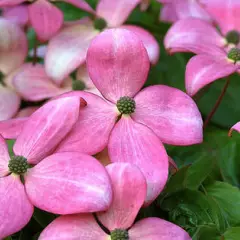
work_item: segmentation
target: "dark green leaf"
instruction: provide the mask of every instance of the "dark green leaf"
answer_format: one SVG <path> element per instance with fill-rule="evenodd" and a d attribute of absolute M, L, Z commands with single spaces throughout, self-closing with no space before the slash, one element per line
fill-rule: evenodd
<path fill-rule="evenodd" d="M 40 226 L 44 228 L 56 218 L 57 216 L 53 214 L 46 212 L 37 208 L 34 209 L 33 217 L 40 225 Z"/>
<path fill-rule="evenodd" d="M 239 240 L 240 238 L 240 227 L 231 227 L 233 228 L 229 228 L 224 234 L 224 240 Z"/>

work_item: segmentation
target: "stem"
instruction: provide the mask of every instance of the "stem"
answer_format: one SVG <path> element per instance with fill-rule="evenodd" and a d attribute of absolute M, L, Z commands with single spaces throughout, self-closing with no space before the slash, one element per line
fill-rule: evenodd
<path fill-rule="evenodd" d="M 224 86 L 219 97 L 218 98 L 213 108 L 207 117 L 204 123 L 203 128 L 205 129 L 214 115 L 218 108 L 220 104 L 221 103 L 224 96 L 228 87 L 230 82 L 230 78 L 228 77 Z"/>

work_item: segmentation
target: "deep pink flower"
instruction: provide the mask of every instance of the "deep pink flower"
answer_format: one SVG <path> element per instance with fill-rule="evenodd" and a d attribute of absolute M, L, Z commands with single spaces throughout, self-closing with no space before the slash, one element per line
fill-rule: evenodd
<path fill-rule="evenodd" d="M 18 231 L 26 225 L 32 216 L 33 210 L 33 206 L 37 206 L 38 208 L 58 214 L 70 214 L 82 212 L 92 212 L 105 210 L 110 205 L 112 198 L 112 194 L 111 185 L 106 170 L 97 160 L 90 156 L 79 153 L 73 152 L 60 153 L 52 154 L 56 146 L 69 132 L 77 121 L 79 115 L 80 103 L 79 97 L 67 97 L 51 101 L 46 104 L 31 115 L 14 145 L 13 150 L 16 156 L 10 157 L 8 153 L 8 148 L 2 137 L 0 137 L 0 203 L 1 207 L 0 222 L 0 239 L 5 237 Z M 24 183 L 21 182 L 20 176 L 24 177 Z"/>
<path fill-rule="evenodd" d="M 88 105 L 80 113 L 79 120 L 71 132 L 58 147 L 57 152 L 68 151 L 78 151 L 90 154 L 90 155 L 98 153 L 108 146 L 109 154 L 112 162 L 116 162 L 121 161 L 135 163 L 142 171 L 146 177 L 148 185 L 148 193 L 146 201 L 148 203 L 155 199 L 157 195 L 161 192 L 166 182 L 168 174 L 168 157 L 161 141 L 168 144 L 185 145 L 200 143 L 202 140 L 202 121 L 201 116 L 194 101 L 186 94 L 177 89 L 161 85 L 148 87 L 141 91 L 147 77 L 150 63 L 146 50 L 141 41 L 135 34 L 127 30 L 119 28 L 105 31 L 95 38 L 92 42 L 87 54 L 87 64 L 90 77 L 105 99 L 90 93 L 84 92 L 73 92 L 65 95 L 72 95 L 81 96 L 87 101 Z"/>
<path fill-rule="evenodd" d="M 100 221 L 110 232 L 111 236 L 103 231 L 97 223 L 92 215 L 88 214 L 83 214 L 62 216 L 53 221 L 40 235 L 39 240 L 47 240 L 63 238 L 70 240 L 80 239 L 89 240 L 96 240 L 119 239 L 113 236 L 117 234 L 124 234 L 125 237 L 120 239 L 140 240 L 191 240 L 190 236 L 181 228 L 167 221 L 157 218 L 146 218 L 138 222 L 134 223 L 137 214 L 144 202 L 147 191 L 145 178 L 139 170 L 133 165 L 125 163 L 115 163 L 107 166 L 107 170 L 111 178 L 113 190 L 113 201 L 109 209 L 105 212 L 97 213 L 97 216 Z"/>
<path fill-rule="evenodd" d="M 36 32 L 37 36 L 40 41 L 47 41 L 52 37 L 59 31 L 63 24 L 63 14 L 61 10 L 60 10 L 51 3 L 51 1 L 45 0 L 37 0 L 27 6 L 28 12 L 27 20 L 29 18 L 30 23 Z M 61 0 L 71 4 L 79 8 L 89 12 L 94 13 L 91 7 L 83 0 Z M 21 3 L 28 2 L 28 0 L 0 0 L 0 7 L 14 7 Z M 23 19 L 22 12 L 27 10 L 20 11 L 19 8 L 15 13 L 18 21 Z"/>
<path fill-rule="evenodd" d="M 208 23 L 198 19 L 190 18 L 188 19 L 180 20 L 171 27 L 166 36 L 164 41 L 165 47 L 170 53 L 181 52 L 193 52 L 199 54 L 188 61 L 186 69 L 186 89 L 188 94 L 192 96 L 198 92 L 202 88 L 208 84 L 216 80 L 227 76 L 239 70 L 240 53 L 239 46 L 240 34 L 233 28 L 225 37 L 220 34 L 215 27 Z"/>
<path fill-rule="evenodd" d="M 45 60 L 46 70 L 47 74 L 59 84 L 61 83 L 63 79 L 85 62 L 87 50 L 91 41 L 102 30 L 97 30 L 93 25 L 103 25 L 97 28 L 104 29 L 104 23 L 108 28 L 121 27 L 135 32 L 142 41 L 148 52 L 149 58 L 154 65 L 158 60 L 160 51 L 158 43 L 151 33 L 140 27 L 131 25 L 123 25 L 127 18 L 135 7 L 142 1 L 140 0 L 99 0 L 96 11 L 96 21 L 89 20 L 91 19 L 78 21 L 74 24 L 71 24 L 66 27 L 50 40 Z"/>
<path fill-rule="evenodd" d="M 24 61 L 27 55 L 27 47 L 28 49 L 27 39 L 24 33 L 20 27 L 12 22 L 8 20 L 0 18 L 0 56 L 1 54 L 0 61 L 0 71 L 3 75 L 8 76 L 13 71 L 21 65 Z M 19 108 L 21 99 L 17 93 L 11 87 L 5 86 L 0 83 L 0 120 L 4 120 L 9 119 L 14 116 L 17 112 Z M 4 81 L 3 79 L 0 80 Z"/>
<path fill-rule="evenodd" d="M 211 22 L 213 20 L 212 19 L 209 13 L 199 4 L 198 0 L 157 0 L 158 2 L 163 3 L 160 14 L 160 20 L 168 22 L 176 22 L 177 20 L 184 19 L 191 17 L 197 18 L 200 19 Z"/>

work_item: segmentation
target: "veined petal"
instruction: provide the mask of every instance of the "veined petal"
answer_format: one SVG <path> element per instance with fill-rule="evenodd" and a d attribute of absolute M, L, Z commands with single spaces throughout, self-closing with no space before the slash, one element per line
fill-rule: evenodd
<path fill-rule="evenodd" d="M 127 96 L 132 97 L 139 91 L 145 82 L 148 74 L 150 64 L 147 52 L 141 40 L 134 33 L 125 29 L 117 28 L 104 31 L 92 41 L 87 54 L 87 66 L 89 73 L 89 75 L 95 85 L 105 98 L 113 102 L 117 102 L 120 97 Z"/>
<path fill-rule="evenodd" d="M 92 155 L 97 153 L 103 150 L 107 145 L 110 133 L 117 119 L 118 114 L 116 110 L 115 111 L 115 106 L 106 101 L 97 95 L 82 91 L 76 91 L 62 95 L 65 96 L 72 96 L 74 95 L 83 97 L 87 101 L 87 106 L 80 111 L 79 118 L 76 124 L 72 130 L 64 140 L 60 144 L 57 149 L 57 152 L 75 151 L 85 153 Z"/>
<path fill-rule="evenodd" d="M 108 27 L 117 27 L 123 24 L 136 6 L 142 1 L 140 0 L 113 0 L 115 1 L 109 0 L 100 0 L 97 6 L 96 12 L 99 17 L 103 18 L 107 21 L 108 25 Z"/>
<path fill-rule="evenodd" d="M 30 5 L 28 6 L 29 12 L 29 17 L 31 24 L 36 32 L 37 35 L 39 40 L 44 42 L 52 38 L 60 29 L 63 23 L 63 13 L 56 7 L 52 4 L 45 0 L 37 0 Z"/>
<path fill-rule="evenodd" d="M 129 117 L 123 116 L 118 122 L 114 128 L 111 134 L 108 147 L 109 153 L 110 158 L 112 162 L 128 162 L 134 164 L 140 168 L 146 179 L 147 183 L 147 196 L 145 200 L 145 204 L 149 204 L 157 197 L 164 187 L 168 177 L 168 157 L 163 145 L 158 138 L 150 129 L 143 125 L 135 122 Z"/>
<path fill-rule="evenodd" d="M 191 240 L 191 238 L 187 232 L 183 229 L 176 225 L 170 222 L 163 220 L 159 218 L 146 218 L 142 220 L 133 225 L 131 229 L 129 231 L 129 236 L 131 240 L 143 240 L 141 239 L 148 240 Z"/>
<path fill-rule="evenodd" d="M 100 227 L 97 223 L 94 218 L 91 214 L 79 214 L 77 215 L 71 215 L 61 216 L 56 219 L 44 229 L 39 238 L 39 240 L 52 240 L 57 239 L 78 240 L 82 239 L 83 240 L 109 240 L 109 235 L 106 234 Z"/>
<path fill-rule="evenodd" d="M 21 100 L 18 94 L 12 90 L 8 88 L 4 87 L 0 84 L 0 121 L 9 119 L 13 117 L 17 112 L 19 108 Z"/>
<path fill-rule="evenodd" d="M 185 82 L 187 93 L 192 96 L 194 95 L 201 89 L 205 86 L 214 81 L 230 75 L 235 72 L 239 69 L 239 66 L 227 61 L 226 57 L 224 58 L 215 59 L 211 56 L 207 55 L 199 55 L 192 57 L 189 61 L 186 67 L 186 75 Z"/>
<path fill-rule="evenodd" d="M 217 22 L 219 25 L 221 30 L 224 34 L 228 32 L 228 31 L 235 30 L 240 31 L 240 23 L 239 25 L 240 19 L 240 2 L 237 0 L 210 0 L 212 1 L 206 0 L 200 0 L 200 3 L 202 3 L 206 9 L 213 17 Z"/>
<path fill-rule="evenodd" d="M 158 62 L 160 53 L 160 48 L 157 41 L 151 33 L 140 27 L 132 25 L 123 25 L 122 28 L 132 31 L 141 39 L 147 51 L 150 61 L 152 64 L 156 64 Z"/>
<path fill-rule="evenodd" d="M 33 65 L 31 64 L 24 64 L 18 72 L 14 77 L 13 81 L 13 85 L 18 93 L 25 99 L 31 101 L 38 101 L 53 97 L 62 93 L 63 93 L 63 89 L 60 88 L 55 85 L 49 78 L 46 74 L 44 66 L 40 64 Z"/>
<path fill-rule="evenodd" d="M 1 0 L 0 5 L 0 7 L 11 6 L 13 6 L 24 2 L 27 0 Z"/>
<path fill-rule="evenodd" d="M 80 101 L 79 97 L 68 97 L 64 98 L 60 98 L 49 102 L 44 105 L 31 115 L 17 139 L 13 149 L 15 154 L 26 157 L 29 163 L 36 164 L 52 152 L 63 138 L 68 134 L 76 122 L 79 115 Z"/>
<path fill-rule="evenodd" d="M 136 108 L 135 112 L 132 116 L 134 120 L 143 124 L 147 126 L 153 130 L 153 131 L 164 143 L 176 145 L 188 145 L 192 144 L 201 143 L 203 139 L 202 132 L 202 120 L 201 115 L 195 103 L 188 95 L 181 91 L 177 89 L 167 86 L 161 85 L 153 86 L 146 88 L 139 93 L 135 98 L 136 104 Z"/>
<path fill-rule="evenodd" d="M 178 18 L 174 4 L 170 3 L 167 3 L 163 5 L 160 11 L 160 19 L 161 21 L 173 23 L 177 21 L 178 19 Z"/>
<path fill-rule="evenodd" d="M 0 134 L 6 139 L 16 139 L 20 134 L 22 130 L 24 125 L 26 122 L 28 118 L 16 118 L 7 120 L 3 121 L 0 121 Z"/>
<path fill-rule="evenodd" d="M 69 26 L 64 29 L 58 34 L 50 40 L 47 51 L 45 61 L 46 71 L 49 77 L 50 77 L 59 85 L 62 83 L 63 79 L 67 77 L 70 73 L 83 63 L 85 62 L 87 50 L 91 41 L 99 32 L 92 27 L 78 24 L 78 25 Z"/>
<path fill-rule="evenodd" d="M 112 186 L 113 190 L 113 199 L 112 203 L 108 209 L 104 212 L 98 214 L 98 217 L 101 223 L 111 231 L 115 229 L 128 229 L 133 223 L 139 211 L 143 204 L 146 197 L 147 191 L 147 186 L 145 178 L 141 171 L 133 164 L 125 163 L 112 163 L 106 167 L 108 172 L 111 179 Z"/>
<path fill-rule="evenodd" d="M 181 20 L 177 21 L 169 30 L 166 35 L 164 41 L 164 45 L 167 50 L 171 53 L 178 52 L 193 52 L 197 54 L 203 53 L 207 53 L 211 52 L 212 48 L 216 46 L 222 47 L 226 44 L 224 39 L 211 24 L 199 19 L 191 18 Z"/>
<path fill-rule="evenodd" d="M 2 15 L 4 18 L 9 20 L 22 26 L 26 25 L 27 24 L 29 19 L 28 14 L 28 9 L 27 5 L 16 5 L 18 6 L 7 7 L 3 9 L 3 11 Z"/>
<path fill-rule="evenodd" d="M 84 0 L 61 0 L 59 1 L 63 1 L 71 4 L 77 7 L 90 13 L 93 13 L 94 15 L 95 12 L 88 3 Z"/>
<path fill-rule="evenodd" d="M 26 36 L 20 26 L 17 25 L 10 21 L 3 18 L 0 18 L 0 52 L 1 56 L 0 61 L 0 71 L 5 75 L 9 74 L 12 71 L 21 65 L 24 61 L 27 54 L 28 45 Z"/>
<path fill-rule="evenodd" d="M 4 176 L 9 173 L 8 167 L 8 163 L 10 159 L 10 157 L 8 151 L 8 147 L 3 137 L 0 134 L 0 179 Z"/>
<path fill-rule="evenodd" d="M 237 123 L 231 127 L 230 131 L 229 132 L 229 136 L 231 136 L 233 131 L 234 130 L 240 133 L 240 122 Z"/>
<path fill-rule="evenodd" d="M 1 224 L 0 225 L 0 240 L 12 234 L 17 232 L 23 228 L 29 221 L 33 213 L 33 207 L 26 195 L 24 187 L 20 180 L 19 176 L 10 175 L 5 177 L 0 178 L 0 197 L 1 195 L 0 202 L 1 209 L 0 220 Z"/>
<path fill-rule="evenodd" d="M 25 178 L 25 185 L 27 194 L 32 203 L 39 208 L 56 214 L 70 214 L 84 212 L 94 212 L 106 210 L 111 203 L 112 197 L 112 192 L 110 180 L 104 167 L 97 160 L 90 156 L 75 152 L 67 152 L 63 153 L 56 153 L 46 158 L 37 165 L 31 169 L 30 169 Z"/>

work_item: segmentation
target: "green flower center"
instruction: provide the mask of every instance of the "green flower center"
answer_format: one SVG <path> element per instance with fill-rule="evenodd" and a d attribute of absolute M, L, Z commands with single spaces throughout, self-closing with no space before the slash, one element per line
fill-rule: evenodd
<path fill-rule="evenodd" d="M 86 86 L 84 82 L 79 80 L 74 80 L 72 83 L 72 89 L 75 90 L 82 90 L 86 89 Z"/>
<path fill-rule="evenodd" d="M 10 172 L 20 175 L 26 173 L 28 168 L 30 167 L 27 161 L 27 159 L 22 156 L 13 156 L 10 160 L 8 166 Z"/>
<path fill-rule="evenodd" d="M 94 25 L 95 29 L 102 31 L 103 29 L 107 27 L 107 25 L 106 21 L 102 18 L 99 18 L 94 21 Z"/>
<path fill-rule="evenodd" d="M 240 39 L 240 35 L 238 31 L 232 30 L 234 31 L 229 31 L 226 36 L 226 38 L 229 44 L 230 43 L 237 45 L 239 43 Z"/>
<path fill-rule="evenodd" d="M 134 113 L 136 107 L 136 103 L 135 103 L 134 99 L 133 99 L 129 97 L 125 96 L 126 97 L 122 97 L 118 100 L 116 105 L 120 113 L 125 114 L 130 114 Z"/>
<path fill-rule="evenodd" d="M 237 62 L 240 61 L 240 49 L 238 48 L 232 48 L 228 53 L 228 58 L 234 61 L 235 64 Z"/>
<path fill-rule="evenodd" d="M 114 229 L 116 230 L 112 231 L 110 237 L 111 235 L 111 240 L 129 240 L 129 238 L 128 231 L 123 229 Z"/>

